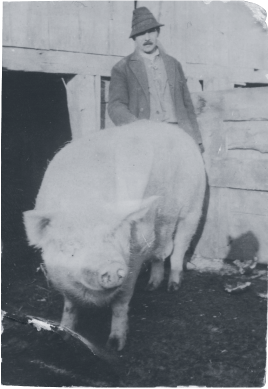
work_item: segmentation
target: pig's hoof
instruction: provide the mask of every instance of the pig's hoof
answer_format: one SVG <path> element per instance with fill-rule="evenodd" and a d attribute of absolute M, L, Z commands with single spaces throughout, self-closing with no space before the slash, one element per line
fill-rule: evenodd
<path fill-rule="evenodd" d="M 146 287 L 145 289 L 146 291 L 150 291 L 150 292 L 155 290 L 158 289 L 161 284 L 161 282 L 159 283 L 149 282 Z"/>
<path fill-rule="evenodd" d="M 119 338 L 115 336 L 110 336 L 106 345 L 107 348 L 111 350 L 115 350 L 120 351 L 124 348 L 125 344 L 125 339 Z"/>
<path fill-rule="evenodd" d="M 174 292 L 178 291 L 180 287 L 180 283 L 174 282 L 174 281 L 170 283 L 169 282 L 168 288 L 168 292 Z"/>

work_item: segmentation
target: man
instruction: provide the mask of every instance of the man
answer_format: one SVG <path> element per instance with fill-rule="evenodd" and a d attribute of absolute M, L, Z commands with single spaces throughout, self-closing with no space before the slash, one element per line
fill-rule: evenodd
<path fill-rule="evenodd" d="M 117 127 L 118 126 L 142 119 L 148 119 L 154 121 L 166 122 L 177 125 L 189 133 L 200 146 L 201 151 L 203 151 L 202 140 L 195 114 L 194 109 L 181 65 L 176 59 L 166 54 L 158 45 L 157 39 L 160 32 L 160 28 L 163 24 L 158 23 L 150 11 L 145 7 L 141 7 L 133 10 L 132 29 L 130 37 L 135 41 L 136 49 L 132 54 L 119 61 L 112 69 L 109 97 L 108 112 L 111 119 Z"/>

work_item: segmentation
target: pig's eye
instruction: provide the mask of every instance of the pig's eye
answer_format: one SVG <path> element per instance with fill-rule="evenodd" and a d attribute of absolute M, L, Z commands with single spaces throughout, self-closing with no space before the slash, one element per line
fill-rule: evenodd
<path fill-rule="evenodd" d="M 74 241 L 68 241 L 60 242 L 59 248 L 61 252 L 65 255 L 69 257 L 74 257 L 81 248 L 82 246 L 81 242 L 76 240 Z"/>

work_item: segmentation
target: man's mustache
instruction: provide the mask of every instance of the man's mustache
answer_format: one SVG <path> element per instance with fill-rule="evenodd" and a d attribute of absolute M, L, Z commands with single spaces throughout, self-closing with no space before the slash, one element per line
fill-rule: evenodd
<path fill-rule="evenodd" d="M 152 45 L 153 43 L 151 41 L 147 41 L 143 44 L 144 46 L 148 45 Z"/>

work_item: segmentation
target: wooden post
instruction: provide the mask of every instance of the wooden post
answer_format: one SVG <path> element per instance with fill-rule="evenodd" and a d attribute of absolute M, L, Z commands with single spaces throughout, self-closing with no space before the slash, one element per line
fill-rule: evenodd
<path fill-rule="evenodd" d="M 72 136 L 75 139 L 85 136 L 90 132 L 100 130 L 100 76 L 82 75 L 77 75 L 66 84 L 65 84 L 67 95 L 67 100 Z"/>

